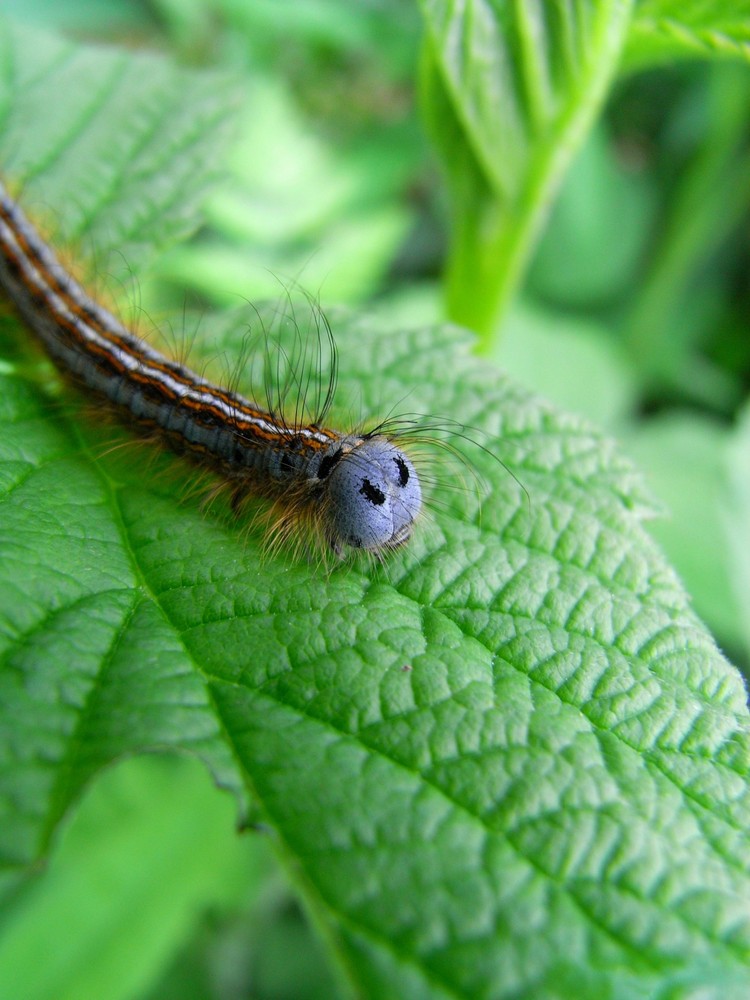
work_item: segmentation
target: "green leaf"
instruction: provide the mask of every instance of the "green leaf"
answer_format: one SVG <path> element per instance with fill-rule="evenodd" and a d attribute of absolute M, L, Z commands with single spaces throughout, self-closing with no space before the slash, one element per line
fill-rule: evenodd
<path fill-rule="evenodd" d="M 742 630 L 748 659 L 750 659 L 750 554 L 746 542 L 750 534 L 750 405 L 745 403 L 726 449 L 725 460 L 725 475 L 729 485 L 724 524 L 730 557 L 730 580 L 734 596 L 734 602 L 739 609 L 738 626 Z"/>
<path fill-rule="evenodd" d="M 641 524 L 651 505 L 634 468 L 589 426 L 539 400 L 472 355 L 473 337 L 454 327 L 394 329 L 372 319 L 333 313 L 340 352 L 340 404 L 366 416 L 404 406 L 476 428 L 456 442 L 480 477 L 478 496 L 463 487 L 450 453 L 435 452 L 431 514 L 413 542 L 381 567 L 356 562 L 324 572 L 303 560 L 264 554 L 258 533 L 197 505 L 161 472 L 178 466 L 111 452 L 111 442 L 124 439 L 61 402 L 54 381 L 25 364 L 21 328 L 7 324 L 0 398 L 0 855 L 7 866 L 35 858 L 85 783 L 109 760 L 140 749 L 174 748 L 200 755 L 225 785 L 247 788 L 282 860 L 358 997 L 626 997 L 745 996 L 750 978 L 748 715 L 743 684 L 690 608 L 684 590 Z M 160 204 L 178 204 L 187 177 L 177 139 L 159 171 L 141 185 L 141 232 L 158 233 Z M 85 188 L 91 161 L 69 156 L 58 139 L 41 155 L 46 117 L 29 141 L 39 149 L 36 191 Z M 199 333 L 229 360 L 241 359 L 250 311 L 207 317 Z M 110 233 L 123 212 L 116 184 L 89 223 L 91 232 Z M 132 145 L 110 141 L 109 154 L 130 203 Z M 44 67 L 28 56 L 28 84 L 43 89 Z M 522 480 L 527 496 L 496 459 Z M 121 122 L 103 111 L 115 134 Z"/>
<path fill-rule="evenodd" d="M 126 0 L 68 0 L 63 4 L 53 0 L 4 0 L 3 13 L 14 18 L 19 18 L 26 22 L 84 35 L 91 37 L 106 35 L 111 38 L 116 35 L 132 38 L 134 34 L 143 32 L 144 28 L 153 24 L 145 5 L 133 4 Z"/>
<path fill-rule="evenodd" d="M 750 100 L 750 77 L 745 66 L 715 65 L 706 76 L 706 85 L 690 95 L 687 111 L 692 117 L 705 120 L 686 165 L 671 185 L 660 225 L 625 318 L 623 336 L 645 384 L 679 386 L 680 393 L 713 409 L 733 410 L 739 404 L 739 391 L 726 374 L 707 363 L 696 346 L 719 324 L 715 303 L 731 296 L 731 276 L 719 252 L 724 251 L 750 201 L 747 179 L 747 111 Z"/>
<path fill-rule="evenodd" d="M 640 0 L 636 9 L 626 51 L 626 66 L 634 68 L 672 60 L 677 57 L 688 58 L 724 57 L 748 59 L 750 55 L 750 2 L 745 0 Z"/>
<path fill-rule="evenodd" d="M 108 489 L 82 460 L 55 404 L 45 403 L 23 379 L 4 379 L 3 417 L 28 421 L 40 433 L 6 438 L 2 532 L 9 542 L 3 550 L 2 608 L 12 645 L 6 648 L 2 683 L 11 704 L 35 706 L 34 719 L 19 715 L 15 732 L 14 770 L 7 774 L 5 788 L 15 820 L 0 830 L 0 852 L 6 861 L 27 861 L 37 854 L 70 801 L 101 764 L 129 751 L 150 745 L 192 745 L 210 761 L 219 780 L 234 781 L 228 750 L 218 739 L 218 725 L 207 713 L 207 698 L 201 681 L 182 678 L 181 646 L 137 589 L 138 577 L 125 552 L 111 545 L 118 532 L 101 506 Z M 52 224 L 68 242 L 92 250 L 98 287 L 102 269 L 111 283 L 117 259 L 127 275 L 153 257 L 157 245 L 188 233 L 199 224 L 199 203 L 218 168 L 213 156 L 226 140 L 235 99 L 226 79 L 210 74 L 193 77 L 163 59 L 106 49 L 85 48 L 0 20 L 3 74 L 0 80 L 1 161 L 5 176 L 22 185 L 24 202 Z M 37 523 L 43 535 L 51 529 L 48 554 L 62 571 L 51 579 L 36 573 L 30 547 L 42 541 L 27 535 L 39 496 L 28 495 L 30 470 L 36 466 L 62 507 L 73 504 L 65 526 Z M 113 728 L 106 720 L 121 683 L 129 687 L 128 711 Z M 7 615 L 19 599 L 15 563 L 31 576 L 20 620 Z M 81 710 L 97 734 L 90 746 L 76 744 L 76 719 Z M 114 685 L 107 691 L 90 688 L 105 659 Z M 26 664 L 34 668 L 34 686 L 17 685 Z M 87 624 L 79 634 L 71 625 L 77 613 Z M 152 665 L 145 673 L 137 666 L 143 659 Z M 154 731 L 152 716 L 161 720 Z"/>
<path fill-rule="evenodd" d="M 219 153 L 229 137 L 237 93 L 228 77 L 205 73 L 194 77 L 164 59 L 107 48 L 83 47 L 3 21 L 0 25 L 0 151 L 3 175 L 23 185 L 24 203 L 53 230 L 94 259 L 99 280 L 113 268 L 139 270 L 153 258 L 155 247 L 186 236 L 200 223 L 199 204 L 220 170 Z M 75 170 L 85 168 L 85 182 Z"/>
<path fill-rule="evenodd" d="M 612 303 L 625 295 L 632 296 L 632 285 L 642 280 L 639 272 L 657 221 L 657 201 L 653 179 L 622 165 L 617 159 L 622 157 L 602 125 L 594 128 L 573 162 L 563 184 L 529 269 L 528 286 L 532 296 L 548 304 L 553 303 L 563 310 L 583 312 Z M 587 373 L 584 366 L 579 374 Z"/>
<path fill-rule="evenodd" d="M 742 649 L 746 618 L 736 601 L 741 591 L 733 591 L 731 566 L 745 546 L 728 545 L 725 533 L 727 487 L 725 471 L 725 455 L 729 435 L 726 427 L 696 414 L 672 414 L 654 418 L 634 427 L 625 436 L 625 447 L 647 473 L 655 491 L 664 503 L 669 514 L 654 525 L 654 533 L 677 569 L 694 599 L 697 611 L 709 624 L 722 641 L 732 649 Z"/>
<path fill-rule="evenodd" d="M 277 295 L 277 275 L 295 275 L 311 288 L 324 288 L 328 298 L 338 302 L 357 302 L 369 297 L 381 285 L 414 219 L 400 194 L 414 173 L 417 150 L 422 151 L 412 127 L 403 126 L 396 131 L 360 125 L 348 151 L 321 136 L 319 127 L 300 111 L 299 103 L 284 80 L 253 72 L 244 79 L 249 98 L 240 122 L 240 136 L 231 149 L 232 181 L 206 203 L 206 214 L 216 238 L 203 238 L 198 245 L 180 246 L 161 262 L 159 277 L 198 293 L 212 303 L 237 305 L 237 288 L 242 286 L 248 299 Z"/>
<path fill-rule="evenodd" d="M 636 380 L 622 349 L 602 324 L 566 313 L 554 313 L 522 299 L 515 303 L 508 316 L 507 329 L 496 360 L 514 376 L 560 406 L 609 429 L 621 426 L 637 406 Z"/>
<path fill-rule="evenodd" d="M 212 789 L 197 763 L 144 757 L 108 771 L 81 803 L 81 809 L 65 832 L 47 870 L 26 881 L 0 914 L 0 981 L 6 994 L 30 1000 L 80 1000 L 84 997 L 122 1000 L 141 995 L 158 974 L 204 908 L 236 904 L 239 888 L 256 884 L 269 859 L 263 842 L 243 843 L 232 834 L 231 804 Z M 40 941 L 56 941 L 40 962 Z"/>
<path fill-rule="evenodd" d="M 519 280 L 556 189 L 607 94 L 627 32 L 632 4 L 626 0 L 590 0 L 574 4 L 544 0 L 531 4 L 509 4 L 494 0 L 470 0 L 459 5 L 442 0 L 421 0 L 427 29 L 423 74 L 424 108 L 427 122 L 446 171 L 452 203 L 453 245 L 448 271 L 448 304 L 451 317 L 476 329 L 489 342 Z"/>

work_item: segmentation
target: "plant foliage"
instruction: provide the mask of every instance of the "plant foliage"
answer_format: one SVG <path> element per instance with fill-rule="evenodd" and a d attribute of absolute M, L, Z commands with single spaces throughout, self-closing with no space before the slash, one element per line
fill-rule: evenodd
<path fill-rule="evenodd" d="M 654 508 L 638 474 L 608 438 L 516 385 L 473 354 L 474 336 L 449 324 L 396 330 L 380 320 L 341 312 L 332 316 L 340 353 L 340 395 L 373 415 L 400 404 L 475 428 L 462 449 L 480 477 L 480 498 L 461 488 L 450 456 L 438 451 L 432 514 L 415 542 L 380 568 L 354 562 L 323 573 L 312 563 L 264 553 L 258 535 L 179 497 L 177 485 L 106 449 L 115 432 L 93 425 L 33 355 L 13 318 L 4 323 L 0 395 L 0 858 L 7 869 L 35 861 L 90 778 L 125 754 L 166 748 L 196 754 L 272 834 L 277 853 L 357 997 L 745 997 L 750 976 L 748 717 L 744 684 L 692 610 L 682 586 L 642 526 Z M 160 245 L 193 228 L 215 150 L 224 140 L 231 89 L 226 80 L 177 70 L 165 59 L 74 46 L 3 23 L 2 164 L 22 187 L 24 204 L 53 220 L 58 240 L 101 254 L 118 247 L 129 264 L 145 269 Z M 531 213 L 523 224 L 528 242 L 554 182 L 603 99 L 629 28 L 629 3 L 507 5 L 426 3 L 430 115 L 462 142 L 451 170 L 453 191 L 474 213 L 467 234 L 493 213 Z M 237 360 L 253 311 L 240 308 L 202 321 L 199 338 Z"/>

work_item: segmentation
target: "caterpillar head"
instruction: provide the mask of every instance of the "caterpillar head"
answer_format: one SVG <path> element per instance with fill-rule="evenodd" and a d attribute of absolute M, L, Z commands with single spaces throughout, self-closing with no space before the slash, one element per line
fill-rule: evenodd
<path fill-rule="evenodd" d="M 419 480 L 411 460 L 387 437 L 378 436 L 346 439 L 324 457 L 319 465 L 318 478 L 326 480 L 326 529 L 332 548 L 341 556 L 346 546 L 372 552 L 399 547 L 408 541 L 422 506 L 422 494 Z"/>

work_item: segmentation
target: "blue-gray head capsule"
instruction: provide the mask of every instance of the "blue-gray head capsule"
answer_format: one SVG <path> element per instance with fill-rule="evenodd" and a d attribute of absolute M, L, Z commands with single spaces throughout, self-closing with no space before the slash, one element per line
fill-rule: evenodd
<path fill-rule="evenodd" d="M 412 461 L 387 438 L 377 436 L 370 438 L 345 440 L 339 450 L 323 459 L 320 470 L 327 478 L 329 524 L 332 547 L 340 554 L 344 546 L 373 551 L 384 548 L 394 548 L 408 541 L 422 505 L 421 487 Z"/>

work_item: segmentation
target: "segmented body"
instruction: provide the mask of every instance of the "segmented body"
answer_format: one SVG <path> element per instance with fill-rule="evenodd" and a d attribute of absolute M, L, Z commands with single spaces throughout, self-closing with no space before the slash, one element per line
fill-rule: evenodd
<path fill-rule="evenodd" d="M 348 546 L 376 551 L 406 543 L 421 507 L 421 488 L 411 460 L 386 436 L 339 432 L 311 423 L 288 422 L 281 416 L 264 410 L 237 393 L 223 389 L 164 356 L 124 326 L 111 312 L 93 299 L 63 265 L 0 182 L 0 285 L 30 329 L 39 337 L 56 365 L 78 384 L 108 402 L 125 421 L 159 434 L 175 451 L 187 453 L 225 477 L 236 492 L 253 492 L 290 506 L 291 521 L 298 512 L 308 525 L 313 524 L 338 555 Z"/>

